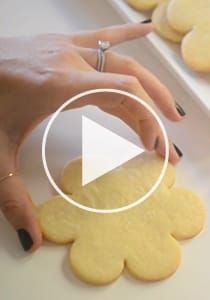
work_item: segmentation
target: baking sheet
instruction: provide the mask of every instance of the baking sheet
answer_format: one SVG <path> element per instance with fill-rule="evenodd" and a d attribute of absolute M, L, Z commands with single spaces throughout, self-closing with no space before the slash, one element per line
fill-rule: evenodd
<path fill-rule="evenodd" d="M 19 246 L 16 235 L 4 219 L 0 216 L 0 300 L 38 300 L 43 299 L 55 300 L 59 299 L 94 300 L 120 299 L 126 300 L 130 297 L 135 300 L 139 299 L 150 300 L 177 300 L 187 298 L 191 300 L 209 300 L 210 256 L 210 226 L 208 221 L 205 228 L 200 236 L 192 240 L 182 243 L 183 257 L 182 264 L 175 275 L 164 281 L 153 283 L 145 283 L 136 281 L 127 274 L 123 274 L 115 283 L 105 287 L 94 287 L 84 284 L 77 279 L 68 268 L 68 246 L 52 246 L 47 243 L 38 251 L 32 255 L 26 255 Z M 209 215 L 210 211 L 210 147 L 209 132 L 210 122 L 206 115 L 198 108 L 189 95 L 167 71 L 162 66 L 161 75 L 164 82 L 171 87 L 175 96 L 187 112 L 186 120 L 179 124 L 172 124 L 165 122 L 169 134 L 184 153 L 184 158 L 177 168 L 178 183 L 191 188 L 200 194 L 204 201 Z M 67 32 L 71 28 L 76 28 L 87 23 L 94 27 L 121 21 L 109 6 L 101 2 L 99 11 L 98 0 L 94 1 L 90 0 L 86 2 L 78 0 L 61 1 L 45 0 L 30 1 L 22 0 L 21 10 L 16 10 L 21 1 L 4 0 L 4 10 L 10 13 L 9 19 L 14 23 L 9 32 L 15 34 L 24 31 L 24 27 L 18 26 L 24 15 L 28 15 L 30 19 L 25 30 L 33 32 L 43 32 L 51 30 Z M 41 141 L 46 122 L 37 128 L 23 146 L 20 156 L 20 172 L 33 198 L 34 202 L 38 204 L 51 195 L 53 191 L 46 178 L 41 161 Z M 54 129 L 52 138 L 49 145 L 51 150 L 49 160 L 51 170 L 57 176 L 68 159 L 76 155 L 79 150 L 79 144 L 81 140 L 79 116 L 81 116 L 81 111 L 77 111 L 63 114 L 58 125 Z M 132 132 L 119 121 L 104 114 L 99 116 L 99 110 L 84 109 L 83 113 L 110 124 L 131 140 L 136 138 Z M 75 134 L 70 137 L 66 129 L 69 125 L 69 119 L 74 124 L 78 124 L 74 129 Z M 158 73 L 160 66 L 156 62 L 156 58 L 150 55 L 148 64 L 156 65 Z M 72 138 L 72 144 L 71 153 L 67 151 L 66 140 L 70 146 Z M 130 47 L 130 54 L 138 55 L 134 48 Z M 36 16 L 41 9 L 38 26 Z M 80 12 L 85 10 L 89 14 L 81 16 Z M 0 32 L 5 33 L 5 29 L 1 25 Z M 92 3 L 89 11 L 87 2 Z M 0 17 L 6 14 L 0 10 Z M 74 12 L 69 9 L 75 7 Z"/>
<path fill-rule="evenodd" d="M 192 71 L 186 66 L 181 57 L 180 51 L 180 47 L 172 43 L 166 41 L 160 37 L 156 33 L 152 33 L 145 38 L 145 43 L 149 48 L 153 50 L 155 55 L 159 58 L 170 71 L 177 80 L 188 92 L 202 109 L 210 116 L 210 100 L 209 96 L 210 90 L 210 74 L 202 74 Z M 132 8 L 128 5 L 126 0 L 107 0 L 112 6 L 122 17 L 126 22 L 139 22 L 151 16 L 151 14 L 138 12 Z"/>

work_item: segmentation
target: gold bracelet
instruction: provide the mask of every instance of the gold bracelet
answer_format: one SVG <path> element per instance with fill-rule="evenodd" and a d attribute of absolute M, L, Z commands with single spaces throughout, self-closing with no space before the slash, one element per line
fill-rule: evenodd
<path fill-rule="evenodd" d="M 0 178 L 0 183 L 1 183 L 6 180 L 15 175 L 13 174 L 15 173 L 10 172 L 12 173 L 7 174 L 7 175 Z"/>

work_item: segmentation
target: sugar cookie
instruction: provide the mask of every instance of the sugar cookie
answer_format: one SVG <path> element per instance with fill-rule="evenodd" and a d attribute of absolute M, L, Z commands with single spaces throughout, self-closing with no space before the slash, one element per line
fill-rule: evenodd
<path fill-rule="evenodd" d="M 180 43 L 183 37 L 183 34 L 179 33 L 180 32 L 174 30 L 169 24 L 167 18 L 167 10 L 169 1 L 167 0 L 161 2 L 154 10 L 152 16 L 152 21 L 155 25 L 156 31 L 158 34 L 164 38 L 176 43 Z"/>
<path fill-rule="evenodd" d="M 156 7 L 156 5 L 160 3 L 162 1 L 160 0 L 127 0 L 128 4 L 135 9 L 142 11 L 152 10 L 152 9 Z"/>
<path fill-rule="evenodd" d="M 203 227 L 205 218 L 205 211 L 199 197 L 191 191 L 181 188 L 172 187 L 174 182 L 174 172 L 173 167 L 169 166 L 163 181 L 157 191 L 147 200 L 135 208 L 117 214 L 98 214 L 85 211 L 73 206 L 59 196 L 51 198 L 40 207 L 39 212 L 40 224 L 45 238 L 56 243 L 73 243 L 70 252 L 69 261 L 73 270 L 78 277 L 86 282 L 94 284 L 106 284 L 118 278 L 125 267 L 137 279 L 152 281 L 163 279 L 175 272 L 180 263 L 181 253 L 178 241 L 190 238 L 198 234 Z M 99 178 L 85 187 L 81 187 L 81 159 L 73 161 L 65 168 L 62 180 L 63 188 L 71 197 L 87 206 L 102 207 L 112 206 L 112 207 L 125 205 L 125 199 L 129 201 L 133 200 L 145 191 L 156 178 L 162 166 L 162 159 L 149 159 L 145 161 L 139 157 L 130 161 L 119 168 Z"/>
<path fill-rule="evenodd" d="M 182 55 L 184 60 L 193 70 L 205 72 L 210 72 L 210 0 L 202 0 L 198 1 L 192 0 L 171 0 L 168 7 L 167 16 L 170 25 L 176 30 L 185 35 L 182 42 Z"/>

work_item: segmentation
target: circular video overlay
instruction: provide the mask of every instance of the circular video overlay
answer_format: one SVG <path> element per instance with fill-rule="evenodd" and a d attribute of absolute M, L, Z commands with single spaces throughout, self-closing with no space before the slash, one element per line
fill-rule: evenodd
<path fill-rule="evenodd" d="M 57 110 L 52 116 L 49 121 L 47 125 L 43 136 L 42 145 L 42 159 L 44 168 L 49 181 L 54 188 L 60 196 L 73 205 L 77 207 L 86 211 L 91 212 L 102 214 L 119 213 L 135 207 L 140 204 L 151 196 L 156 190 L 159 186 L 165 174 L 167 168 L 169 157 L 169 144 L 167 134 L 163 124 L 161 120 L 157 114 L 145 101 L 134 95 L 124 91 L 115 89 L 92 89 L 94 90 L 89 90 L 81 93 L 71 98 L 61 105 Z M 102 209 L 92 208 L 81 204 L 72 199 L 61 190 L 57 185 L 52 177 L 47 164 L 46 157 L 46 145 L 49 132 L 53 123 L 61 112 L 71 103 L 81 98 L 82 97 L 98 93 L 113 93 L 123 95 L 137 101 L 147 109 L 154 117 L 157 121 L 160 127 L 163 134 L 165 146 L 165 156 L 163 166 L 161 170 L 160 174 L 156 181 L 149 191 L 143 196 L 136 201 L 128 205 L 122 207 L 111 209 Z"/>

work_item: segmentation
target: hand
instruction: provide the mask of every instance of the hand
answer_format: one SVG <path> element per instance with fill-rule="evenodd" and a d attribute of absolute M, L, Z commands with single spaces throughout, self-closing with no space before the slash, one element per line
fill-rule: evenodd
<path fill-rule="evenodd" d="M 96 52 L 98 39 L 109 40 L 112 45 L 144 36 L 153 30 L 153 24 L 133 24 L 108 28 L 93 32 L 85 32 L 69 36 L 57 34 L 40 35 L 35 37 L 11 38 L 0 38 L 0 63 L 0 163 L 1 167 L 0 178 L 16 169 L 16 160 L 19 147 L 26 136 L 36 125 L 53 112 L 64 102 L 71 97 L 83 91 L 98 88 L 111 88 L 123 90 L 132 93 L 149 102 L 153 101 L 168 119 L 179 122 L 183 116 L 182 112 L 167 89 L 157 78 L 131 58 L 123 56 L 111 51 L 106 51 L 106 58 L 105 73 L 100 73 L 95 70 L 97 57 Z M 17 231 L 24 249 L 32 251 L 39 247 L 42 241 L 42 237 L 30 197 L 19 176 L 16 175 L 0 183 L 0 207 L 5 216 Z M 159 154 L 164 155 L 164 144 L 162 135 L 156 121 L 139 103 L 118 95 L 103 94 L 84 98 L 75 103 L 71 107 L 91 104 L 96 105 L 103 110 L 120 118 L 136 131 L 141 138 L 146 148 L 150 150 L 156 149 Z M 170 161 L 176 163 L 180 157 L 180 153 L 176 151 L 172 143 L 170 143 Z"/>

